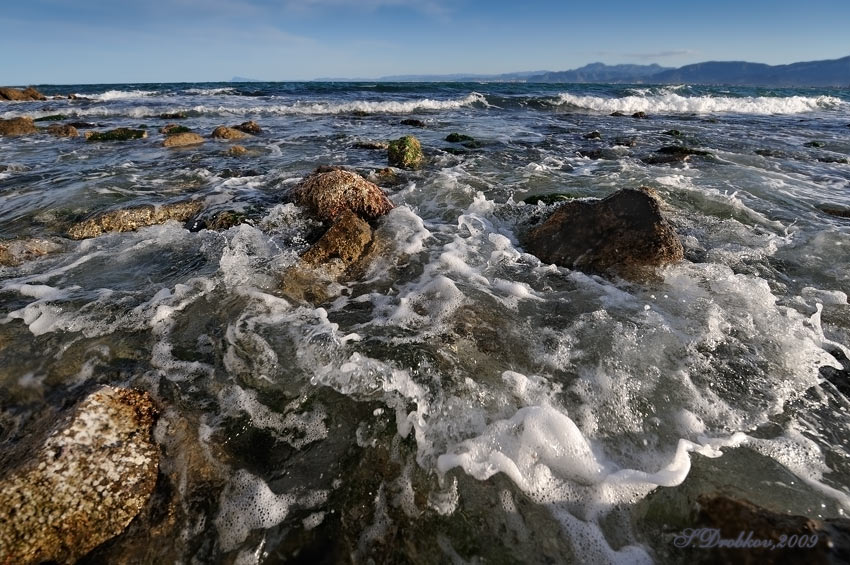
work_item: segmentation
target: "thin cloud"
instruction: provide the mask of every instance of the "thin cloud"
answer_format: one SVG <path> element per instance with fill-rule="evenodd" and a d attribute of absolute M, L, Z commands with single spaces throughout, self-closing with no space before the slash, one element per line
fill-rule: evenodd
<path fill-rule="evenodd" d="M 634 59 L 639 59 L 646 60 L 690 56 L 698 54 L 698 51 L 689 49 L 681 49 L 677 50 L 671 50 L 652 52 L 627 52 L 605 51 L 596 51 L 591 54 L 597 56 L 613 56 Z"/>

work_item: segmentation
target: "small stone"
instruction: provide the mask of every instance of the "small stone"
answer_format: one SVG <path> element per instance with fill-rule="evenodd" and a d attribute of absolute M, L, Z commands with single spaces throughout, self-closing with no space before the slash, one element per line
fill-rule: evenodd
<path fill-rule="evenodd" d="M 181 132 L 174 134 L 169 134 L 163 142 L 162 145 L 165 147 L 179 147 L 202 144 L 205 142 L 204 138 L 197 133 L 189 132 Z"/>
<path fill-rule="evenodd" d="M 0 119 L 0 136 L 17 136 L 35 133 L 38 131 L 31 118 L 27 117 L 18 117 L 4 120 Z"/>
<path fill-rule="evenodd" d="M 237 129 L 225 126 L 219 126 L 212 132 L 211 136 L 218 139 L 233 140 L 244 139 L 250 136 L 247 134 Z"/>
<path fill-rule="evenodd" d="M 254 121 L 248 121 L 233 127 L 235 129 L 251 135 L 258 135 L 262 133 L 262 130 L 258 124 Z"/>
<path fill-rule="evenodd" d="M 48 133 L 57 137 L 78 137 L 78 131 L 74 126 L 66 124 L 65 125 L 55 124 L 51 124 L 47 129 Z"/>

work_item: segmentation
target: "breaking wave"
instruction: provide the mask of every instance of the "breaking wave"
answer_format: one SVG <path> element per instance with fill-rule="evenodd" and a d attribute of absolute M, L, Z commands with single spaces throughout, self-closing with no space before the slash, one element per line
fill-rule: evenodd
<path fill-rule="evenodd" d="M 560 106 L 565 105 L 602 112 L 614 112 L 633 113 L 639 111 L 657 113 L 729 113 L 752 114 L 793 114 L 841 108 L 845 103 L 834 96 L 746 97 L 703 96 L 687 97 L 671 92 L 652 95 L 635 95 L 618 98 L 609 98 L 594 96 L 581 96 L 562 92 L 554 104 Z"/>

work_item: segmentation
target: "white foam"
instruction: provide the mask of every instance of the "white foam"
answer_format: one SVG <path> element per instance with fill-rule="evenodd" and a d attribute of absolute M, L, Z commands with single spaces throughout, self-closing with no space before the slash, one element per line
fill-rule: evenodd
<path fill-rule="evenodd" d="M 243 469 L 236 472 L 221 495 L 219 511 L 215 523 L 223 552 L 230 551 L 246 540 L 251 530 L 258 529 L 266 529 L 276 526 L 286 518 L 292 506 L 296 501 L 296 497 L 290 494 L 275 494 L 262 479 Z"/>
<path fill-rule="evenodd" d="M 669 93 L 626 96 L 619 98 L 610 98 L 594 96 L 583 96 L 567 93 L 559 94 L 557 104 L 573 106 L 606 113 L 615 112 L 632 113 L 642 111 L 648 113 L 723 113 L 754 114 L 792 114 L 836 109 L 846 106 L 846 103 L 835 97 L 829 96 L 808 97 L 804 96 L 778 97 L 759 97 L 683 96 L 670 91 Z"/>
<path fill-rule="evenodd" d="M 103 101 L 124 100 L 148 97 L 158 95 L 159 91 L 135 90 L 126 91 L 118 90 L 110 90 L 103 93 L 97 94 L 82 94 L 78 96 L 98 101 Z"/>

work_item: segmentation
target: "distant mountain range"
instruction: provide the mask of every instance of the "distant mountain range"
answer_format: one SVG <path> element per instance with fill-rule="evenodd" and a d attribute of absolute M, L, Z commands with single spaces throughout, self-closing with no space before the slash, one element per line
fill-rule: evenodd
<path fill-rule="evenodd" d="M 441 82 L 511 82 L 665 84 L 727 85 L 780 87 L 850 87 L 850 56 L 838 59 L 804 62 L 783 65 L 770 65 L 738 61 L 697 63 L 677 68 L 665 68 L 656 64 L 646 65 L 608 65 L 601 63 L 593 63 L 577 69 L 557 72 L 545 71 L 532 71 L 490 75 L 462 74 L 440 75 L 404 75 L 383 77 L 376 79 L 345 79 L 323 78 L 316 81 Z"/>

